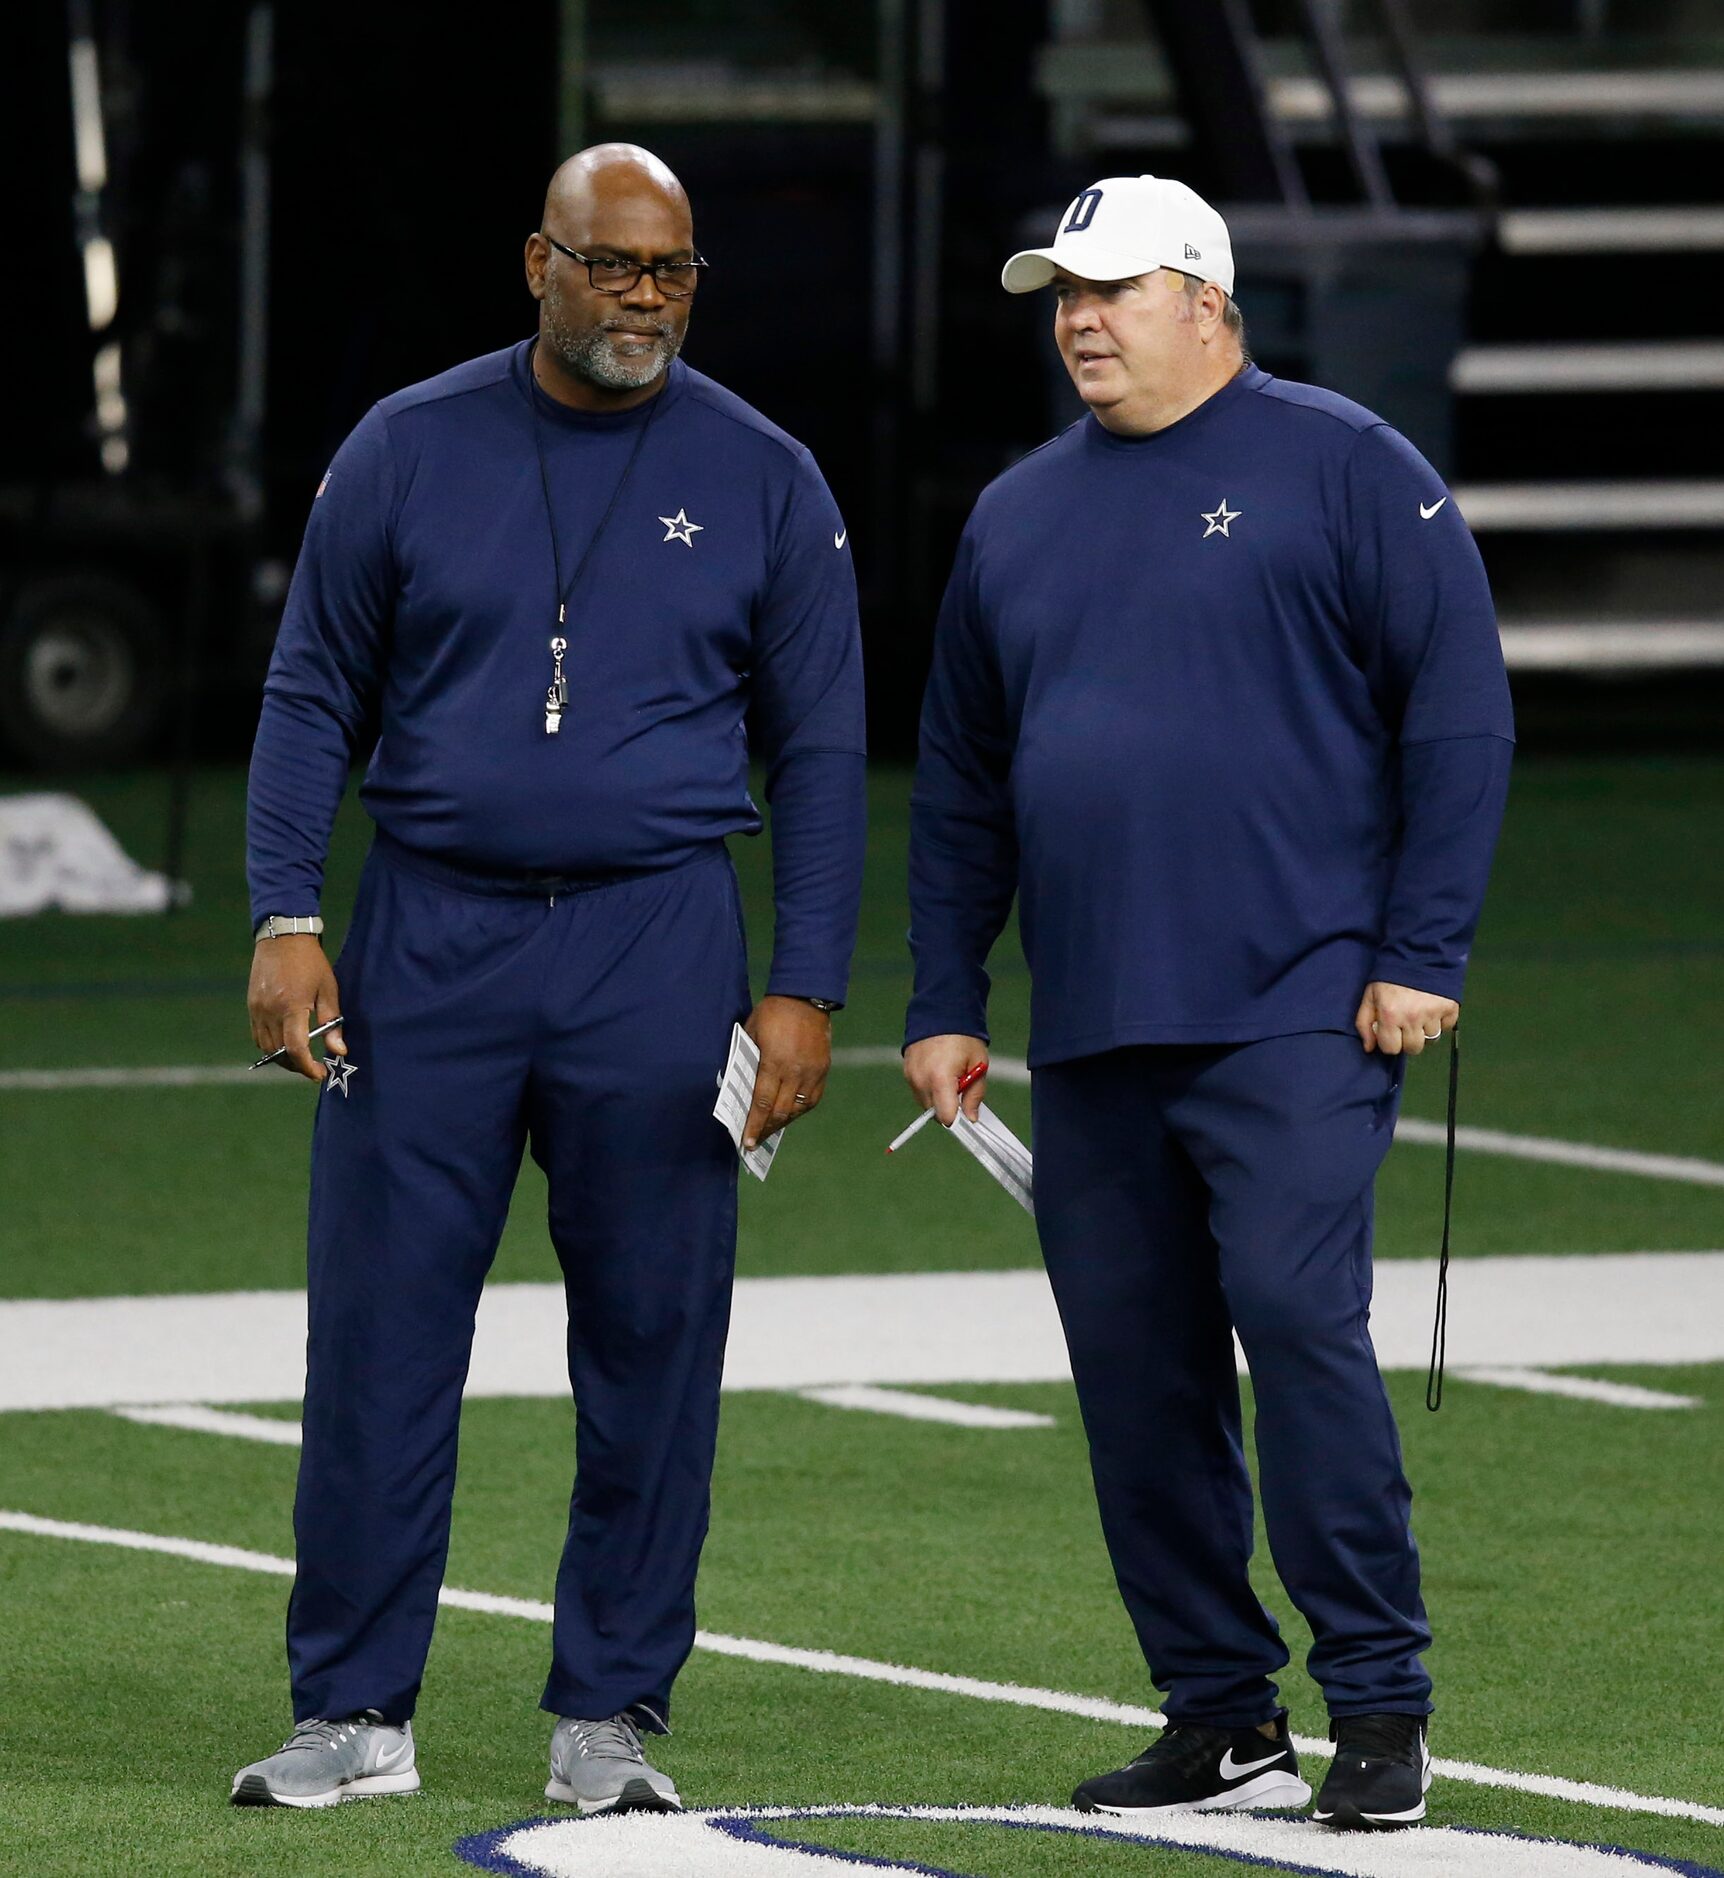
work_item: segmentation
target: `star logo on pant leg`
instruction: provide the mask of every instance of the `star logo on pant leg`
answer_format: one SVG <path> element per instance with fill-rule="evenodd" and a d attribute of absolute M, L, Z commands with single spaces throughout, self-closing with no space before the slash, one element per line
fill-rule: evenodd
<path fill-rule="evenodd" d="M 680 540 L 685 545 L 692 546 L 692 533 L 703 531 L 703 525 L 693 523 L 687 518 L 685 509 L 680 508 L 675 517 L 661 515 L 657 518 L 668 528 L 663 541 Z"/>
<path fill-rule="evenodd" d="M 1201 518 L 1207 523 L 1203 539 L 1217 533 L 1230 539 L 1229 525 L 1232 520 L 1239 519 L 1242 512 L 1230 510 L 1224 497 L 1215 511 L 1201 514 Z"/>
<path fill-rule="evenodd" d="M 345 1100 L 349 1097 L 349 1082 L 359 1067 L 350 1060 L 343 1058 L 325 1057 L 323 1061 L 326 1069 L 325 1094 L 337 1089 Z"/>

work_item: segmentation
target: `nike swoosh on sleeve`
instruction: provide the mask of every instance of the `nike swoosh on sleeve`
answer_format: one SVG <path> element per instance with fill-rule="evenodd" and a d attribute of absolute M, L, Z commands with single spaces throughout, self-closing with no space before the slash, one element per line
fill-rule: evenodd
<path fill-rule="evenodd" d="M 841 550 L 844 546 L 847 539 L 848 530 L 846 529 L 834 535 L 834 543 L 835 549 Z"/>
<path fill-rule="evenodd" d="M 1432 505 L 1427 506 L 1421 502 L 1419 509 L 1421 519 L 1427 520 L 1432 519 L 1447 502 L 1449 498 L 1445 495 Z"/>

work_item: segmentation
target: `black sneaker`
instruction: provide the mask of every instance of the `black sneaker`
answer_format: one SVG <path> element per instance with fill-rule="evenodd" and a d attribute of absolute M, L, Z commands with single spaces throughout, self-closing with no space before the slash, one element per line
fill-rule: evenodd
<path fill-rule="evenodd" d="M 1415 1824 L 1426 1816 L 1425 1794 L 1431 1783 L 1431 1764 L 1427 1743 L 1427 1723 L 1424 1717 L 1396 1714 L 1379 1714 L 1336 1718 L 1329 1731 L 1337 1749 L 1312 1815 L 1318 1821 L 1343 1830 L 1392 1830 Z"/>
<path fill-rule="evenodd" d="M 1310 1799 L 1311 1789 L 1299 1775 L 1297 1759 L 1283 1716 L 1272 1740 L 1252 1728 L 1228 1730 L 1195 1723 L 1172 1724 L 1141 1756 L 1124 1768 L 1086 1780 L 1073 1793 L 1076 1809 L 1120 1815 L 1177 1810 L 1301 1809 Z"/>

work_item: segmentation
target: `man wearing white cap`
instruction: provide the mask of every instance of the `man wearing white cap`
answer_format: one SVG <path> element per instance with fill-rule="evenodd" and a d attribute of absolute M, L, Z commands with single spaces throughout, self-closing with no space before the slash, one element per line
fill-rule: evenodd
<path fill-rule="evenodd" d="M 1429 1781 L 1427 1627 L 1398 1436 L 1370 1340 L 1372 1184 L 1394 1128 L 1405 1061 L 1453 1026 L 1506 793 L 1513 723 L 1488 584 L 1468 530 L 1431 466 L 1375 415 L 1325 390 L 1278 381 L 1248 362 L 1225 222 L 1184 184 L 1148 176 L 1103 179 L 1069 204 L 1052 245 L 1008 260 L 1006 290 L 1055 289 L 1055 341 L 1089 414 L 989 486 L 966 527 L 938 625 L 912 810 L 911 893 L 916 982 L 906 1028 L 906 1078 L 949 1124 L 963 1074 L 986 1058 L 987 957 L 1016 895 L 1031 974 L 1037 1226 L 1072 1357 L 1105 1538 L 1169 1725 L 1138 1761 L 1082 1783 L 1075 1803 L 1104 1812 L 1302 1806 L 1308 1799 L 1273 1678 L 1289 1655 L 1247 1579 L 1254 1523 L 1232 1342 L 1236 1331 L 1252 1374 L 1264 1515 L 1277 1572 L 1315 1638 L 1307 1664 L 1327 1700 L 1337 1750 L 1315 1813 L 1336 1826 L 1395 1827 L 1423 1818 Z M 986 1079 L 961 1098 L 973 1116 Z"/>

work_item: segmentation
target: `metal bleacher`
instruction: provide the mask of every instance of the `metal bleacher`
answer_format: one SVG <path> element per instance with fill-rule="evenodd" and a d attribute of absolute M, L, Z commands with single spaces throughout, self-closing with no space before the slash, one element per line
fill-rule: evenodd
<path fill-rule="evenodd" d="M 1705 31 L 1709 7 L 1572 4 L 1554 31 L 1439 31 L 1396 45 L 1416 16 L 1402 4 L 1288 6 L 1287 33 L 1251 35 L 1267 137 L 1291 151 L 1316 200 L 1371 178 L 1357 144 L 1380 152 L 1378 213 L 1410 222 L 1443 197 L 1430 157 L 1467 160 L 1483 237 L 1470 257 L 1463 334 L 1448 363 L 1452 447 L 1446 468 L 1492 571 L 1511 665 L 1544 671 L 1671 671 L 1724 666 L 1724 463 L 1718 444 L 1724 399 L 1724 30 Z M 1055 7 L 1060 36 L 1043 51 L 1038 77 L 1061 152 L 1076 162 L 1185 172 L 1206 141 L 1192 117 L 1176 23 L 1152 3 Z M 1458 5 L 1426 11 L 1451 21 L 1469 11 Z M 1481 21 L 1515 14 L 1504 7 L 1478 10 Z"/>
<path fill-rule="evenodd" d="M 1336 385 L 1406 428 L 1449 479 L 1490 565 L 1510 663 L 1527 670 L 1592 673 L 1724 671 L 1724 139 L 1724 0 L 1202 0 L 1047 0 L 991 11 L 983 0 L 878 0 L 868 9 L 790 13 L 760 0 L 756 30 L 610 28 L 564 53 L 564 71 L 585 73 L 565 144 L 593 129 L 689 141 L 712 177 L 719 136 L 751 136 L 855 205 L 842 239 L 871 255 L 866 325 L 847 335 L 862 403 L 851 409 L 817 372 L 779 374 L 774 404 L 846 476 L 845 447 L 867 440 L 873 580 L 881 617 L 920 618 L 933 603 L 960 513 L 987 474 L 1071 415 L 1068 386 L 1040 339 L 1047 407 L 1006 435 L 982 436 L 949 368 L 959 351 L 1020 370 L 1030 333 L 985 290 L 994 246 L 1037 236 L 1085 176 L 1151 169 L 1187 178 L 1224 207 L 1233 224 L 1254 348 L 1271 369 Z M 708 191 L 710 217 L 761 171 L 745 167 Z M 707 348 L 718 343 L 716 298 L 703 317 Z M 794 400 L 805 377 L 821 394 L 806 412 Z"/>

